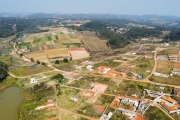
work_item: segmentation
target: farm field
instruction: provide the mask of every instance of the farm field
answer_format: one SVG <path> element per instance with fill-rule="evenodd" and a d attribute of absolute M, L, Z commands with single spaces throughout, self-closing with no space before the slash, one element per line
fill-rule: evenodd
<path fill-rule="evenodd" d="M 86 32 L 85 32 L 81 34 L 77 37 L 82 41 L 82 42 L 84 45 L 86 50 L 90 52 L 103 52 L 108 51 L 110 50 L 108 46 L 106 44 L 107 41 L 106 40 L 102 40 L 98 38 L 95 34 L 96 33 Z"/>
<path fill-rule="evenodd" d="M 21 43 L 17 44 L 17 47 L 20 49 L 28 49 L 31 51 L 27 53 L 24 53 L 26 57 L 30 59 L 33 58 L 42 62 L 48 63 L 50 60 L 50 62 L 54 62 L 56 60 L 61 60 L 65 58 L 71 59 L 70 58 L 72 57 L 73 60 L 81 59 L 90 57 L 89 56 L 89 53 L 85 50 L 82 43 L 80 39 L 78 39 L 77 35 L 73 33 L 73 34 L 68 32 L 68 30 L 64 28 L 60 28 L 48 32 L 35 34 L 31 34 Z"/>

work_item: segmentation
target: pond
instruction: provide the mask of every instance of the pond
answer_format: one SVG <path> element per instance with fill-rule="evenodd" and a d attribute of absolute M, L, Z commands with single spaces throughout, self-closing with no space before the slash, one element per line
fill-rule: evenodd
<path fill-rule="evenodd" d="M 0 95 L 0 120 L 16 120 L 17 113 L 18 111 L 18 107 L 21 103 L 23 101 L 23 97 L 22 97 L 20 89 L 17 87 L 13 86 L 13 87 L 6 88 Z"/>

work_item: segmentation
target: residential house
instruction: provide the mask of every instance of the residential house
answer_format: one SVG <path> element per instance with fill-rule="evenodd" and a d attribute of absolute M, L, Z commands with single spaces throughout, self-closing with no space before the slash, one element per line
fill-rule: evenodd
<path fill-rule="evenodd" d="M 168 57 L 165 55 L 160 55 L 162 56 L 157 56 L 156 60 L 168 60 Z"/>
<path fill-rule="evenodd" d="M 169 54 L 168 57 L 170 61 L 176 62 L 180 62 L 180 53 L 178 54 Z"/>
<path fill-rule="evenodd" d="M 37 80 L 35 78 L 31 78 L 30 81 L 31 84 L 36 83 L 37 83 Z"/>
<path fill-rule="evenodd" d="M 178 113 L 179 115 L 180 111 L 180 104 L 174 99 L 170 96 L 166 95 L 164 95 L 161 97 L 162 98 L 158 100 L 159 105 L 167 112 L 170 113 Z"/>
<path fill-rule="evenodd" d="M 179 62 L 175 62 L 174 64 L 173 62 L 173 71 L 180 71 L 180 63 Z"/>
<path fill-rule="evenodd" d="M 154 72 L 153 75 L 159 77 L 168 78 L 170 76 L 168 75 L 156 72 Z"/>

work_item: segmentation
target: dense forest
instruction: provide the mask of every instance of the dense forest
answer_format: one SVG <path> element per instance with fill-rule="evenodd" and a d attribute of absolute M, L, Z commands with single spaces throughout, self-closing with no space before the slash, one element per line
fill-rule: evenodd
<path fill-rule="evenodd" d="M 8 37 L 17 33 L 24 32 L 28 33 L 32 33 L 45 32 L 49 30 L 42 30 L 38 28 L 38 26 L 42 27 L 47 26 L 55 25 L 59 24 L 59 21 L 54 22 L 53 19 L 45 19 L 39 18 L 33 19 L 17 18 L 0 18 L 0 38 L 3 38 Z"/>
<path fill-rule="evenodd" d="M 122 47 L 128 44 L 132 41 L 135 41 L 135 39 L 143 37 L 157 37 L 163 33 L 160 30 L 156 29 L 141 28 L 137 27 L 129 27 L 130 30 L 125 33 L 126 34 L 122 34 L 116 33 L 116 32 L 109 29 L 109 27 L 111 27 L 122 28 L 120 27 L 129 28 L 125 25 L 129 22 L 130 22 L 129 20 L 121 19 L 111 19 L 113 20 L 108 19 L 106 20 L 94 20 L 81 26 L 82 27 L 71 26 L 72 29 L 75 29 L 79 31 L 89 30 L 90 31 L 96 31 L 97 34 L 100 38 L 107 39 L 109 44 L 114 48 Z"/>
<path fill-rule="evenodd" d="M 7 70 L 8 72 L 8 68 L 6 64 L 0 61 L 0 82 L 2 82 L 8 75 Z"/>
<path fill-rule="evenodd" d="M 165 40 L 168 41 L 175 41 L 180 40 L 180 28 L 179 30 L 175 30 L 171 31 L 169 35 L 165 36 Z"/>

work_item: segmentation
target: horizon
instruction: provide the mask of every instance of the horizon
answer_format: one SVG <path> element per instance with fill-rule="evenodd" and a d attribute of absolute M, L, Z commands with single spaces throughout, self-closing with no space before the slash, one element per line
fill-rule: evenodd
<path fill-rule="evenodd" d="M 18 0 L 18 2 L 13 0 L 5 0 L 7 1 L 3 1 L 0 5 L 0 9 L 1 13 L 13 13 L 34 14 L 40 13 L 51 14 L 107 14 L 128 15 L 150 15 L 171 16 L 175 16 L 180 17 L 180 13 L 177 11 L 180 11 L 180 10 L 179 6 L 180 2 L 179 0 L 168 1 L 170 0 L 150 0 L 152 1 L 146 0 L 135 0 L 137 1 L 129 0 L 124 1 L 122 0 L 116 0 L 112 1 L 108 0 L 93 0 L 89 1 L 81 0 L 76 1 L 74 0 L 65 0 L 67 1 L 61 0 L 56 0 L 52 1 L 48 0 L 37 0 L 39 1 L 32 0 L 27 2 L 23 0 Z M 4 6 L 8 6 L 9 7 L 4 7 Z"/>

